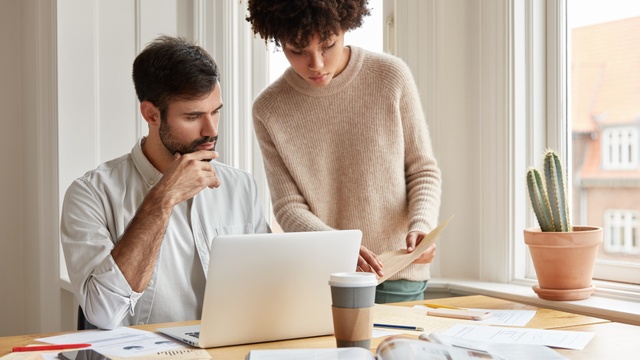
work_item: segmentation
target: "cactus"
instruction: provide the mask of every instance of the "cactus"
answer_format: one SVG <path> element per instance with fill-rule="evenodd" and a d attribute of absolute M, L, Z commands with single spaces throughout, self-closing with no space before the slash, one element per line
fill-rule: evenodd
<path fill-rule="evenodd" d="M 542 232 L 566 232 L 571 231 L 569 205 L 567 201 L 565 183 L 565 179 L 560 161 L 556 152 L 552 150 L 546 150 L 544 157 L 543 167 L 544 175 L 544 182 L 538 170 L 532 167 L 527 170 L 527 187 L 531 203 Z"/>

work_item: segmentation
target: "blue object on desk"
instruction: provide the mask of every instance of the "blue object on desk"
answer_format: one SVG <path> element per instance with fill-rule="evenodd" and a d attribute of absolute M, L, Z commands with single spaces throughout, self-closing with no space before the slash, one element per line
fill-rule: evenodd
<path fill-rule="evenodd" d="M 383 324 L 375 323 L 374 322 L 373 326 L 376 327 L 395 329 L 405 330 L 420 331 L 424 331 L 424 329 L 420 327 L 403 325 Z"/>

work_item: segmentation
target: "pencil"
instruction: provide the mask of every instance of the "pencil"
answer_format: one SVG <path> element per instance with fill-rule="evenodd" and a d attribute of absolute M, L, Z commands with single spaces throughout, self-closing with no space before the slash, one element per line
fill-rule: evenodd
<path fill-rule="evenodd" d="M 25 346 L 13 347 L 12 351 L 15 352 L 40 351 L 59 350 L 76 349 L 89 347 L 92 345 L 87 343 L 83 343 L 81 344 L 63 344 L 47 345 L 43 345 Z"/>
<path fill-rule="evenodd" d="M 378 327 L 394 329 L 410 330 L 415 331 L 424 331 L 424 328 L 420 327 L 412 326 L 400 325 L 384 324 L 374 323 L 373 325 L 374 327 Z"/>
<path fill-rule="evenodd" d="M 453 309 L 462 310 L 466 310 L 468 309 L 458 307 L 443 305 L 428 303 L 423 304 L 428 307 L 436 309 L 439 308 Z"/>

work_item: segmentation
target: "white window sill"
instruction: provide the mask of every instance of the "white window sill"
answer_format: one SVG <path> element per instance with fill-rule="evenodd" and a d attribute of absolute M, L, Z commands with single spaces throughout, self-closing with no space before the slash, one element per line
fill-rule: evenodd
<path fill-rule="evenodd" d="M 509 283 L 498 283 L 464 279 L 444 279 L 434 278 L 429 281 L 427 292 L 446 292 L 457 295 L 468 295 L 479 294 L 548 308 L 591 316 L 634 325 L 640 325 L 640 286 L 627 286 L 623 289 L 610 290 L 603 287 L 594 281 L 597 288 L 596 292 L 588 299 L 577 301 L 552 301 L 540 299 L 530 287 L 536 283 L 532 281 L 521 281 Z"/>

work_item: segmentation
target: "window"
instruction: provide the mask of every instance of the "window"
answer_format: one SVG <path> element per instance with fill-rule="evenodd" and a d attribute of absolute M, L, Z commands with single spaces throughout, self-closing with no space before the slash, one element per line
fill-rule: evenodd
<path fill-rule="evenodd" d="M 628 255 L 635 255 L 640 254 L 640 244 L 639 240 L 640 228 L 640 211 L 636 210 L 612 210 L 605 210 L 604 229 L 604 241 L 603 248 L 604 252 L 603 256 Z"/>
<path fill-rule="evenodd" d="M 571 80 L 568 91 L 571 105 L 569 110 L 572 138 L 572 173 L 574 223 L 595 225 L 604 227 L 604 243 L 599 252 L 594 278 L 598 279 L 639 284 L 640 280 L 639 218 L 640 214 L 640 176 L 638 127 L 640 118 L 640 94 L 637 87 L 640 82 L 640 49 L 637 45 L 640 41 L 640 3 L 622 0 L 607 2 L 588 0 L 567 0 L 568 38 L 568 50 Z"/>
<path fill-rule="evenodd" d="M 612 170 L 635 170 L 638 166 L 638 129 L 634 127 L 625 127 L 621 128 L 605 128 L 602 132 L 602 165 L 603 169 Z"/>

